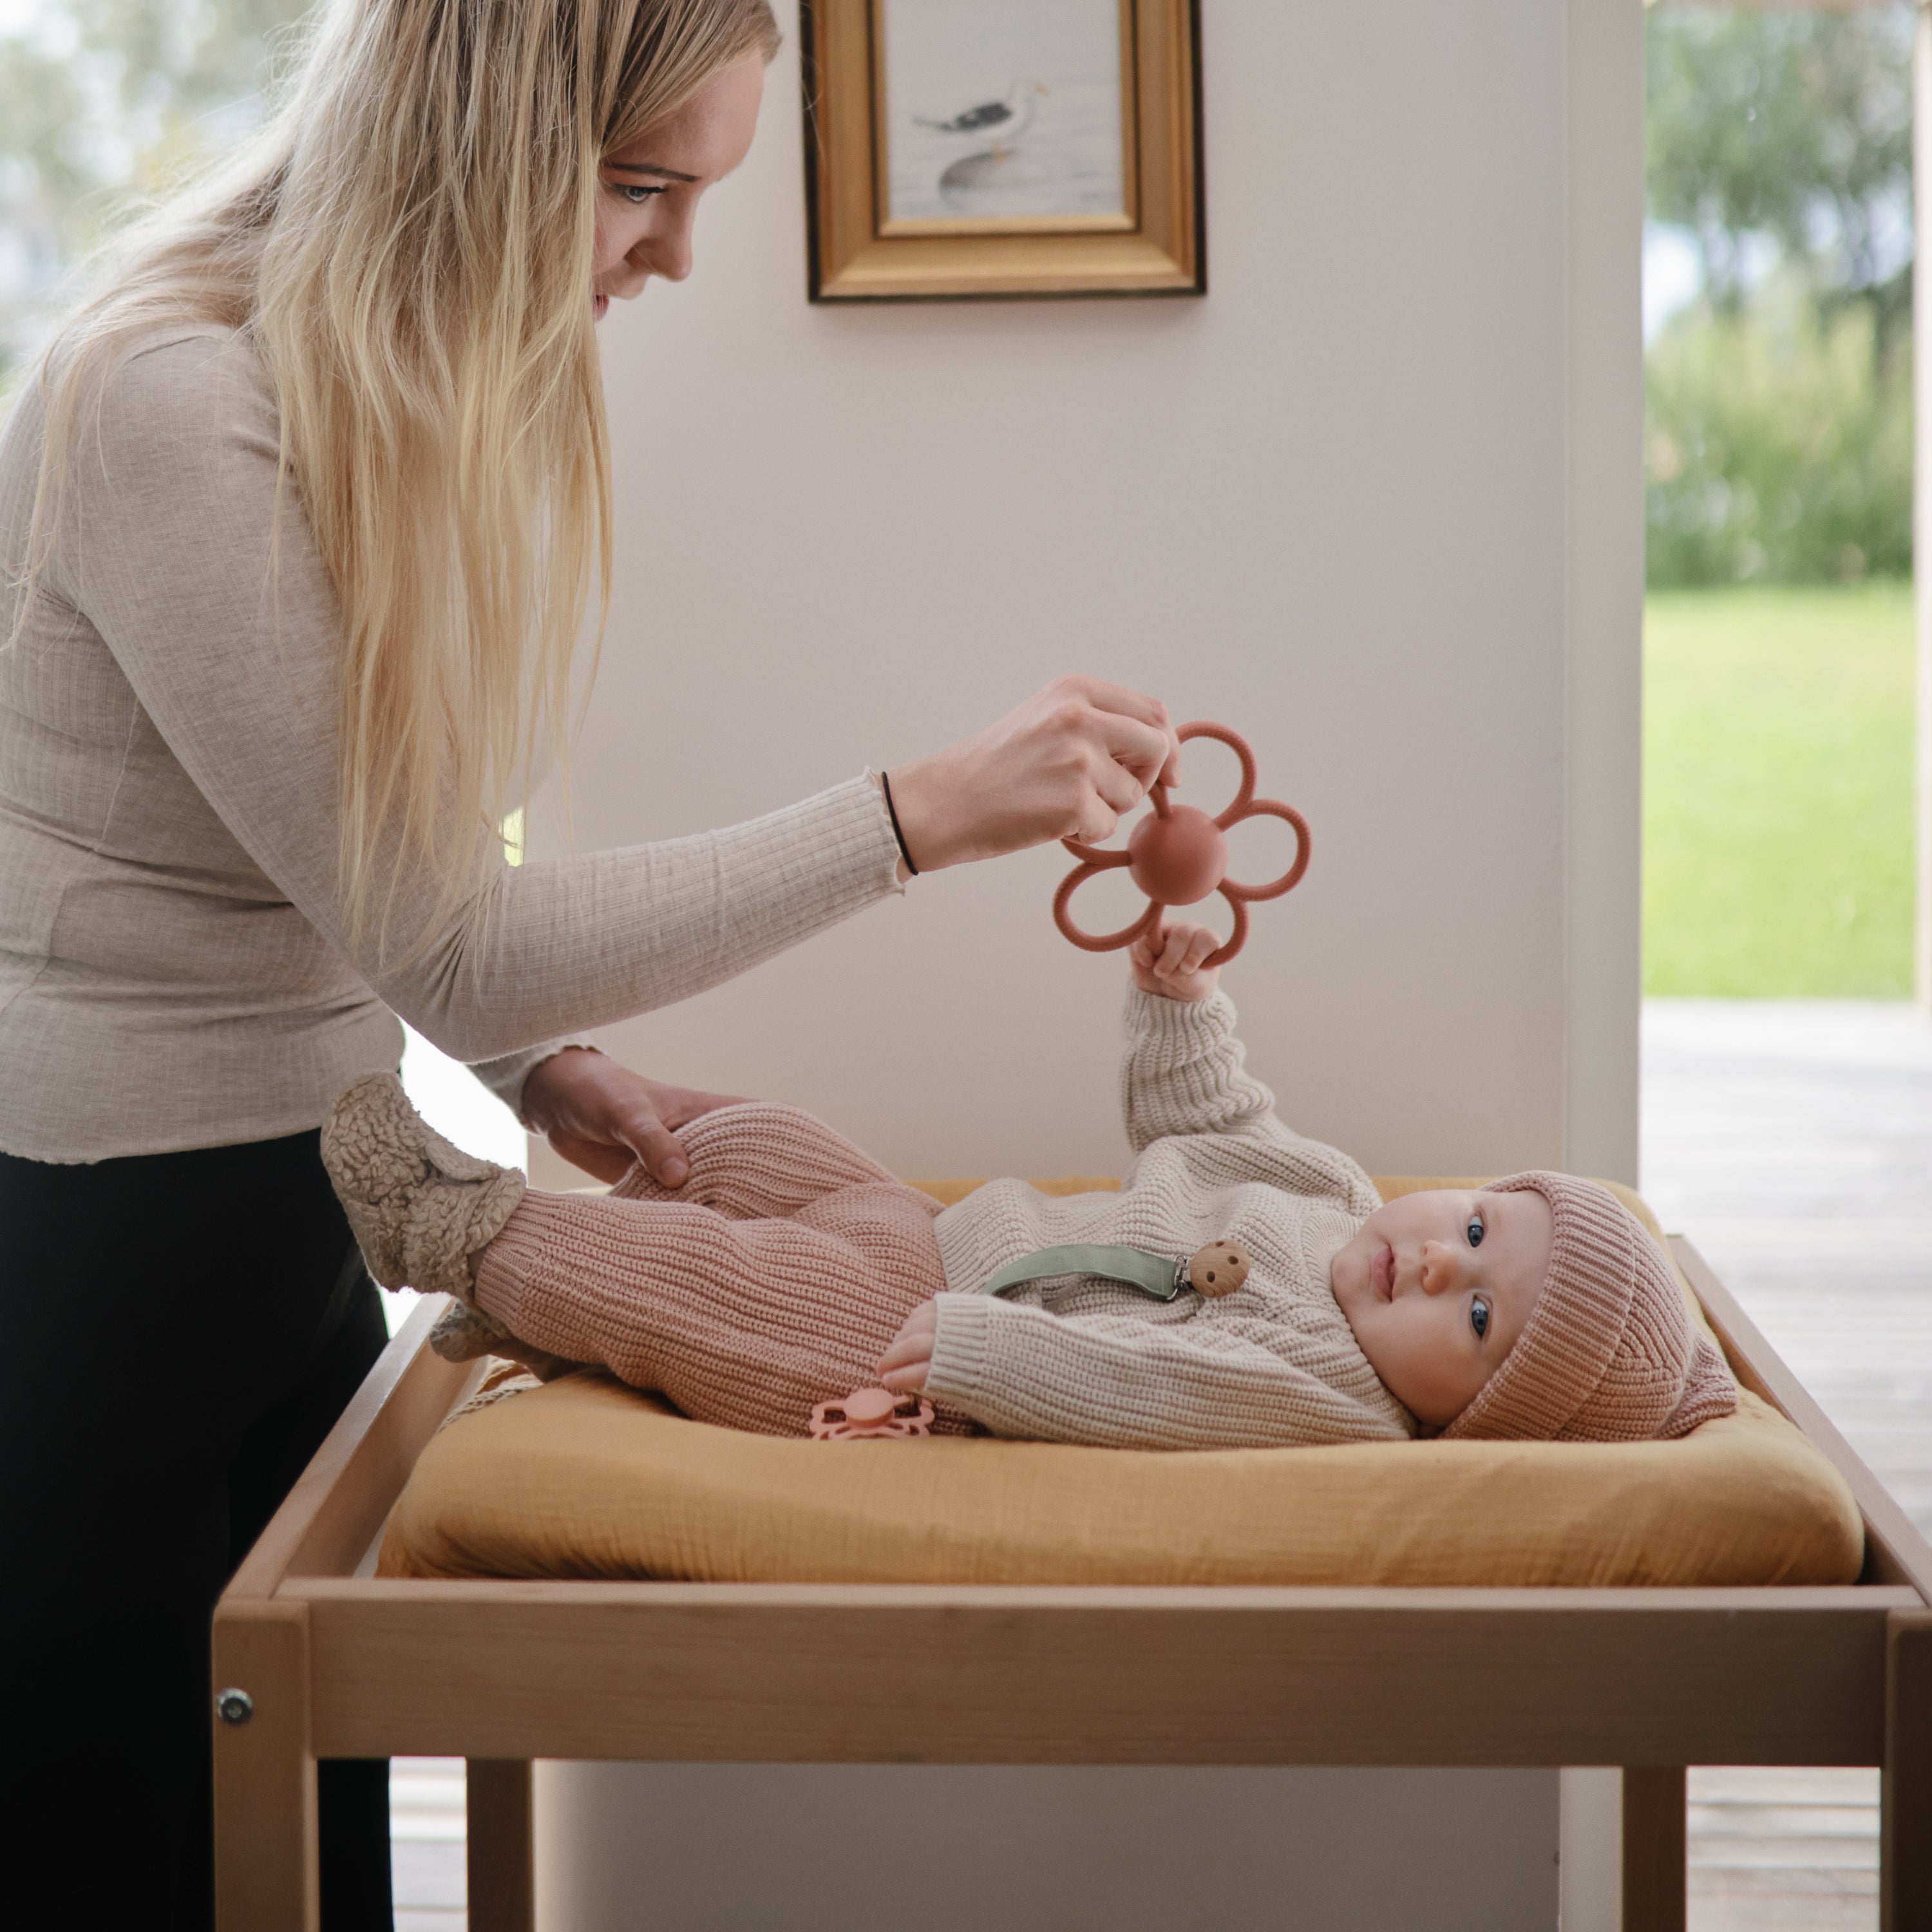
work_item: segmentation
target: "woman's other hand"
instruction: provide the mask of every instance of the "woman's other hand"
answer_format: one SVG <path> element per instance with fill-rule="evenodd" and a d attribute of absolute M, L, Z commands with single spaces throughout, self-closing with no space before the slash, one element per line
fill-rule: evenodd
<path fill-rule="evenodd" d="M 931 1298 L 914 1309 L 880 1360 L 879 1371 L 881 1385 L 898 1393 L 916 1393 L 924 1389 L 929 1370 L 936 1336 L 937 1302 Z"/>
<path fill-rule="evenodd" d="M 1136 985 L 1144 992 L 1182 1002 L 1208 999 L 1216 988 L 1220 968 L 1204 969 L 1202 962 L 1223 943 L 1208 926 L 1192 921 L 1176 921 L 1155 935 L 1144 934 L 1130 945 L 1129 957 Z"/>
<path fill-rule="evenodd" d="M 525 1123 L 544 1135 L 559 1155 L 602 1181 L 620 1180 L 636 1160 L 661 1186 L 676 1189 L 688 1178 L 689 1165 L 674 1132 L 709 1111 L 740 1102 L 740 1098 L 650 1081 L 597 1051 L 571 1046 L 540 1062 L 526 1076 L 521 1098 Z"/>
<path fill-rule="evenodd" d="M 972 739 L 890 772 L 892 801 L 908 852 L 922 872 L 1010 853 L 1070 835 L 1091 842 L 1108 837 L 1120 818 L 1138 804 L 1156 780 L 1179 783 L 1179 746 L 1165 704 L 1143 694 L 1099 680 L 1070 675 L 1055 680 L 1002 719 Z"/>

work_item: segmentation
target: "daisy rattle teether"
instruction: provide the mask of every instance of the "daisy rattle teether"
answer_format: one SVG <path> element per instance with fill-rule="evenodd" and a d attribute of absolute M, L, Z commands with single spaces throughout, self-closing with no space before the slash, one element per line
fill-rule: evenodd
<path fill-rule="evenodd" d="M 1153 811 L 1136 826 L 1124 850 L 1102 850 L 1069 836 L 1061 843 L 1081 862 L 1062 883 L 1054 899 L 1054 918 L 1062 934 L 1082 950 L 1101 952 L 1126 946 L 1145 934 L 1160 932 L 1163 911 L 1168 907 L 1192 905 L 1218 891 L 1230 905 L 1234 921 L 1231 937 L 1202 963 L 1215 968 L 1237 956 L 1248 936 L 1248 904 L 1283 896 L 1300 881 L 1309 863 L 1311 835 L 1301 813 L 1280 800 L 1254 796 L 1257 770 L 1252 749 L 1242 734 L 1220 724 L 1196 720 L 1178 728 L 1179 740 L 1208 736 L 1230 746 L 1240 762 L 1241 782 L 1233 801 L 1215 817 L 1192 806 L 1170 803 L 1166 786 L 1157 782 L 1150 790 Z M 1268 884 L 1250 886 L 1227 878 L 1226 832 L 1244 820 L 1265 815 L 1283 819 L 1294 830 L 1297 856 L 1288 872 Z M 1074 923 L 1069 906 L 1080 885 L 1102 871 L 1124 867 L 1150 903 L 1133 923 L 1109 934 L 1088 934 Z"/>

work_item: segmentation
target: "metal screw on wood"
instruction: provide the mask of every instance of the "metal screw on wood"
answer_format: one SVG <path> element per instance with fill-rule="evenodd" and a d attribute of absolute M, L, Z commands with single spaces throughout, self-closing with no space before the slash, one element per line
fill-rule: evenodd
<path fill-rule="evenodd" d="M 223 1721 L 231 1725 L 246 1724 L 252 1715 L 254 1708 L 252 1697 L 244 1690 L 231 1688 L 218 1693 L 215 1700 L 216 1712 Z"/>

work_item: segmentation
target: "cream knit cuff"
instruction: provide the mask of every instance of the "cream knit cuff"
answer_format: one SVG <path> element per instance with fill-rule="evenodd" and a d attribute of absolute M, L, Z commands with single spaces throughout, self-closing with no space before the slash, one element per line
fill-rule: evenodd
<path fill-rule="evenodd" d="M 1147 992 L 1130 980 L 1124 1018 L 1130 1041 L 1187 1041 L 1223 1037 L 1232 1033 L 1236 1022 L 1235 1010 L 1229 994 L 1219 988 L 1205 1000 L 1182 1001 Z"/>
<path fill-rule="evenodd" d="M 1001 1307 L 995 1298 L 976 1293 L 947 1292 L 936 1298 L 937 1329 L 924 1393 L 932 1399 L 947 1401 L 970 1412 L 975 1396 L 984 1384 L 992 1323 Z"/>

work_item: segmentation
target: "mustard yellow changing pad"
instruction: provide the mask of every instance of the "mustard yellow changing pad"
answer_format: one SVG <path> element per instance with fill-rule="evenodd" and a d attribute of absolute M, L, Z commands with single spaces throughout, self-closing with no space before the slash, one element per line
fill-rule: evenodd
<path fill-rule="evenodd" d="M 392 1518 L 379 1564 L 385 1576 L 898 1582 L 1532 1586 L 1843 1584 L 1856 1580 L 1863 1558 L 1862 1524 L 1851 1493 L 1826 1459 L 1770 1406 L 1746 1393 L 1739 1410 L 1675 1442 L 1618 1445 L 1428 1442 L 1171 1454 L 964 1438 L 829 1444 L 752 1436 L 694 1423 L 603 1375 L 578 1373 L 479 1411 L 447 1427 L 424 1450 Z M 1378 1181 L 1384 1197 L 1441 1183 L 1419 1178 Z M 1655 1232 L 1648 1205 L 1621 1188 L 1624 1202 Z M 1083 1178 L 1053 1184 L 1057 1192 L 1113 1184 Z M 931 1184 L 942 1198 L 958 1198 L 971 1183 Z"/>

